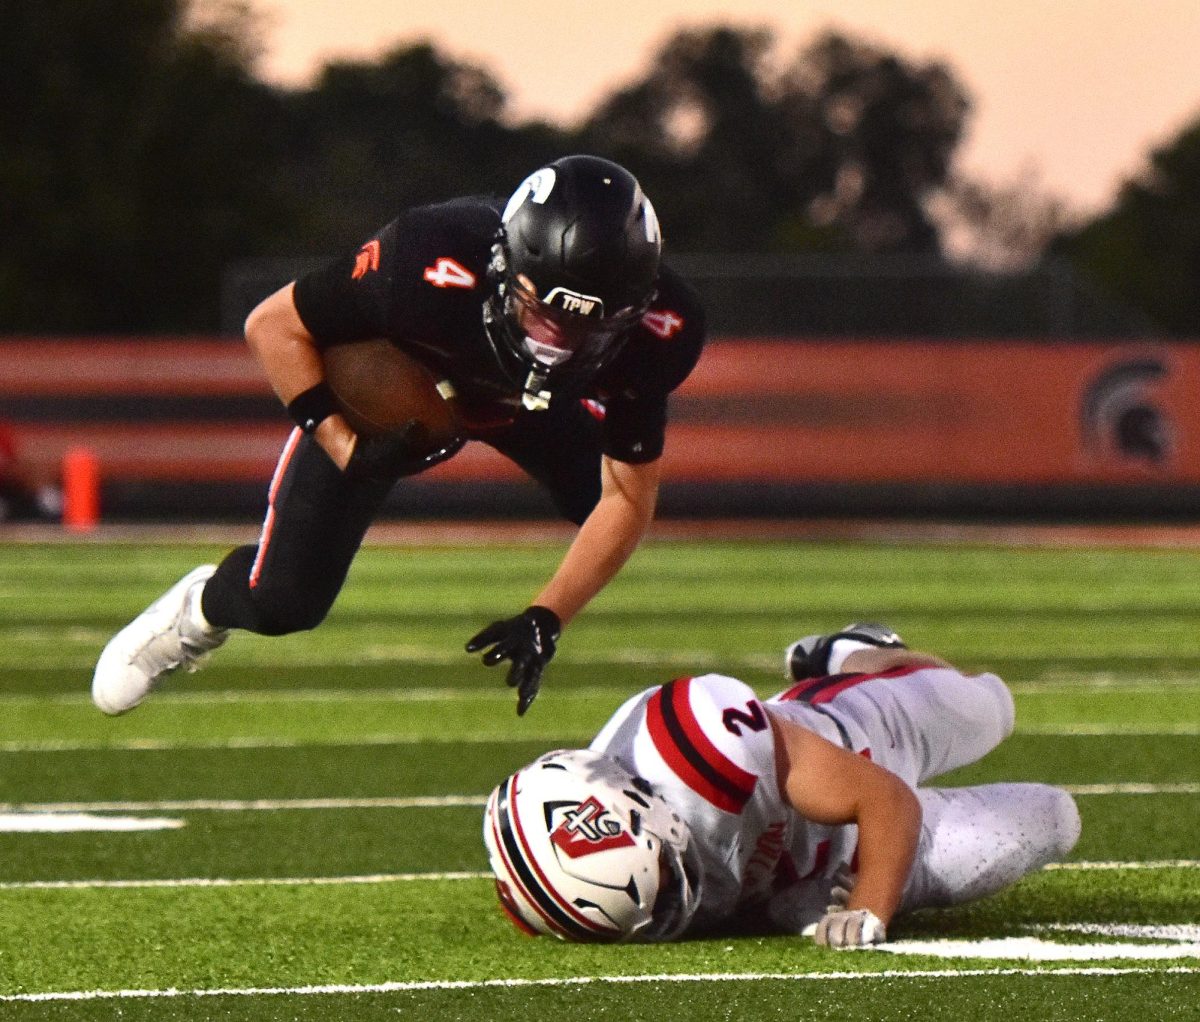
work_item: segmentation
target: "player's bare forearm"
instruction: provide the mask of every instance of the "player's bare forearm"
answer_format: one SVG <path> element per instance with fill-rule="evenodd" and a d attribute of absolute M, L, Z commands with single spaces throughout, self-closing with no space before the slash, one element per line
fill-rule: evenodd
<path fill-rule="evenodd" d="M 564 625 L 610 582 L 637 548 L 654 516 L 660 476 L 659 461 L 637 465 L 619 462 L 604 456 L 602 464 L 602 495 L 596 507 L 584 522 L 554 576 L 534 599 L 532 603 L 553 609 Z"/>
<path fill-rule="evenodd" d="M 270 385 L 285 406 L 302 393 L 325 380 L 324 367 L 314 339 L 302 322 L 294 304 L 292 284 L 288 284 L 262 301 L 250 314 L 245 325 L 246 340 L 262 367 Z M 354 450 L 356 435 L 340 414 L 333 414 L 320 423 L 313 435 L 339 468 L 345 468 Z"/>
<path fill-rule="evenodd" d="M 897 776 L 870 761 L 832 743 L 804 727 L 773 714 L 770 719 L 775 732 L 778 779 L 782 794 L 798 813 L 812 822 L 830 825 L 858 824 L 858 877 L 848 903 L 848 909 L 870 909 L 886 926 L 897 909 L 915 857 L 921 822 L 921 809 L 914 792 Z"/>
<path fill-rule="evenodd" d="M 921 809 L 915 794 L 902 780 L 889 772 L 877 767 L 873 783 L 862 793 L 857 812 L 858 840 L 858 876 L 846 907 L 850 909 L 870 909 L 886 927 L 899 905 L 916 853 L 921 824 Z"/>

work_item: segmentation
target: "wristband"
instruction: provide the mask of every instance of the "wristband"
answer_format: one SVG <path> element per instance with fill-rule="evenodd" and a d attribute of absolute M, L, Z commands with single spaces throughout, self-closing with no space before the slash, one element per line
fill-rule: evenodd
<path fill-rule="evenodd" d="M 323 421 L 331 415 L 340 411 L 335 394 L 326 381 L 322 381 L 295 396 L 286 406 L 289 415 L 305 433 L 312 434 Z"/>

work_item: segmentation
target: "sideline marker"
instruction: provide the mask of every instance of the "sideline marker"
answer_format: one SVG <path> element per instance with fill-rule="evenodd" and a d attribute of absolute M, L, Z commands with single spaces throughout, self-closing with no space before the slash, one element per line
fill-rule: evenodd
<path fill-rule="evenodd" d="M 63 503 L 62 522 L 66 529 L 77 532 L 87 532 L 96 528 L 100 517 L 100 470 L 99 461 L 94 451 L 86 447 L 72 447 L 65 452 L 62 463 Z"/>

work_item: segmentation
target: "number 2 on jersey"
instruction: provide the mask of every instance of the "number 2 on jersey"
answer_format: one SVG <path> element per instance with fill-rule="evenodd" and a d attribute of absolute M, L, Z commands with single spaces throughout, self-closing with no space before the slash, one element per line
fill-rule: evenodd
<path fill-rule="evenodd" d="M 722 715 L 722 722 L 726 730 L 738 737 L 742 736 L 741 725 L 745 726 L 753 732 L 758 732 L 766 729 L 767 723 L 762 706 L 755 699 L 747 702 L 745 711 L 734 707 L 725 708 Z"/>

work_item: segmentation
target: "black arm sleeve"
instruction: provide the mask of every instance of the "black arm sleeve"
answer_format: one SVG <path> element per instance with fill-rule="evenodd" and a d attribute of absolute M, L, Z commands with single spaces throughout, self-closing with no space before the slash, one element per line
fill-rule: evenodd
<path fill-rule="evenodd" d="M 660 457 L 664 448 L 667 413 L 667 395 L 662 393 L 653 397 L 634 400 L 620 398 L 607 402 L 604 424 L 603 452 L 617 461 L 635 464 L 651 462 Z"/>
<path fill-rule="evenodd" d="M 703 308 L 694 290 L 677 274 L 663 266 L 659 281 L 659 296 L 638 327 L 614 369 L 611 381 L 612 396 L 605 400 L 604 453 L 616 460 L 631 463 L 644 463 L 657 459 L 663 453 L 668 412 L 668 395 L 686 379 L 700 357 L 706 336 L 706 324 Z"/>

